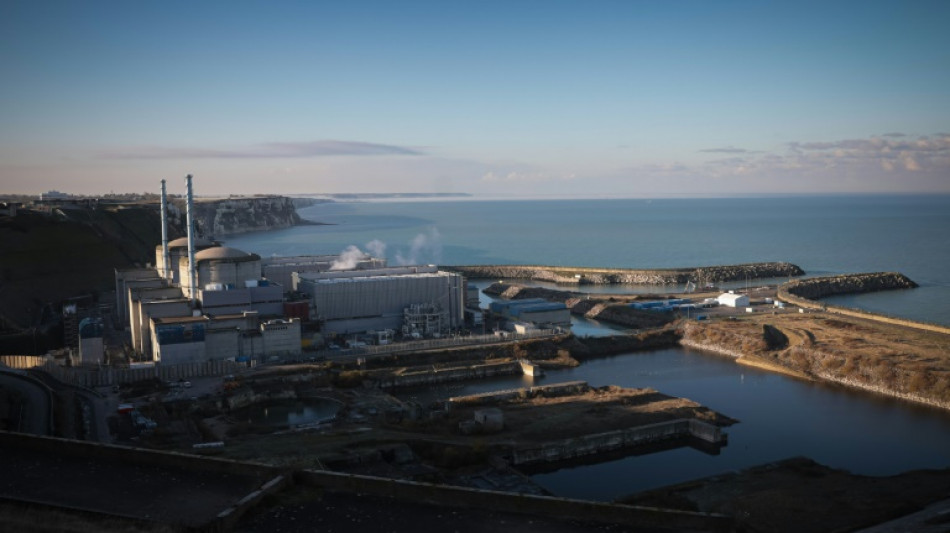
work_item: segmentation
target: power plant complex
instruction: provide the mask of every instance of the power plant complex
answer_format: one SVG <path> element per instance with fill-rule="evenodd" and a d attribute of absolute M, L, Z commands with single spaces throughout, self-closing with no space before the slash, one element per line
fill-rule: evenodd
<path fill-rule="evenodd" d="M 117 319 L 130 331 L 132 348 L 138 361 L 173 364 L 228 359 L 236 361 L 286 360 L 299 358 L 304 345 L 323 344 L 327 338 L 360 338 L 385 344 L 395 336 L 414 339 L 443 336 L 464 326 L 466 286 L 462 275 L 440 271 L 433 265 L 388 267 L 385 260 L 364 254 L 279 257 L 265 258 L 196 236 L 193 216 L 192 176 L 186 178 L 187 237 L 168 241 L 167 193 L 162 179 L 162 244 L 156 247 L 155 267 L 115 270 Z M 87 325 L 85 336 L 102 330 Z M 99 362 L 84 353 L 82 363 Z M 96 345 L 85 337 L 88 346 Z"/>

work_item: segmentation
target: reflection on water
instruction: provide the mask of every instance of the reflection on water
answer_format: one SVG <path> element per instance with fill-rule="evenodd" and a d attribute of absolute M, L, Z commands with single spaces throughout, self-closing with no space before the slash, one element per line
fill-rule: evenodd
<path fill-rule="evenodd" d="M 643 490 L 763 464 L 795 456 L 808 456 L 822 464 L 866 475 L 890 475 L 912 469 L 950 467 L 950 413 L 868 393 L 853 391 L 841 387 L 807 382 L 738 365 L 731 359 L 676 348 L 590 360 L 575 368 L 548 372 L 545 377 L 533 380 L 532 384 L 548 384 L 582 379 L 594 386 L 650 387 L 670 395 L 688 398 L 741 421 L 726 429 L 730 443 L 715 457 L 691 448 L 680 448 L 655 454 L 614 459 L 607 462 L 572 467 L 531 477 L 551 492 L 559 496 L 607 500 Z M 524 386 L 522 376 L 508 376 L 399 394 L 422 401 Z"/>
<path fill-rule="evenodd" d="M 326 399 L 307 399 L 305 400 L 289 400 L 252 405 L 246 409 L 246 420 L 255 425 L 278 426 L 294 426 L 314 423 L 332 419 L 339 410 L 339 403 Z"/>

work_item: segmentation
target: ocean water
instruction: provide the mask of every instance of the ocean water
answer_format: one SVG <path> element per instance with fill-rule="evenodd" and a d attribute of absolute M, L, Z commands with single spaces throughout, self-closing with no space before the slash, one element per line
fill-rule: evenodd
<path fill-rule="evenodd" d="M 919 289 L 837 297 L 829 301 L 915 319 L 950 324 L 950 280 L 945 279 L 950 261 L 950 196 L 864 196 L 791 198 L 666 200 L 454 201 L 351 203 L 322 204 L 301 210 L 301 216 L 327 224 L 234 236 L 225 244 L 263 255 L 334 254 L 352 245 L 385 257 L 392 263 L 483 264 L 537 264 L 642 268 L 682 267 L 784 260 L 800 265 L 810 276 L 851 272 L 902 271 L 921 285 Z M 867 475 L 889 475 L 915 468 L 946 468 L 950 463 L 950 419 L 946 411 L 825 384 L 806 382 L 737 365 L 728 359 L 677 348 L 593 360 L 573 369 L 551 372 L 539 381 L 545 383 L 582 379 L 596 386 L 654 387 L 664 393 L 689 398 L 739 420 L 727 430 L 730 444 L 715 456 L 688 448 L 577 465 L 531 476 L 540 485 L 560 496 L 608 500 L 638 491 L 802 455 L 832 467 Z M 421 401 L 525 385 L 525 377 L 511 376 L 405 392 Z M 573 326 L 578 334 L 610 334 L 611 326 L 588 321 Z M 589 290 L 637 291 L 638 287 L 589 287 Z M 480 287 L 492 280 L 477 280 Z"/>
<path fill-rule="evenodd" d="M 531 264 L 631 268 L 668 268 L 785 260 L 799 265 L 810 275 L 856 272 L 900 271 L 921 285 L 920 289 L 831 298 L 829 302 L 920 320 L 950 325 L 950 195 L 873 196 L 875 195 L 723 199 L 511 200 L 474 200 L 395 202 L 341 202 L 317 205 L 299 210 L 302 217 L 325 225 L 300 226 L 283 230 L 246 234 L 227 238 L 225 244 L 262 255 L 333 254 L 352 246 L 386 257 L 391 264 Z"/>

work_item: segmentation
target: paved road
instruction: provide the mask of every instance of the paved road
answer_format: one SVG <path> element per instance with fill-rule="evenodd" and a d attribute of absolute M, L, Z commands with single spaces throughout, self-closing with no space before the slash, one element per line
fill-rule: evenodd
<path fill-rule="evenodd" d="M 25 400 L 20 432 L 38 435 L 50 435 L 50 413 L 51 401 L 49 391 L 40 383 L 21 372 L 0 367 L 0 386 L 18 392 Z"/>
<path fill-rule="evenodd" d="M 857 533 L 902 533 L 906 532 L 927 533 L 945 533 L 950 531 L 950 499 L 934 503 L 920 511 L 903 517 L 868 528 L 861 530 Z"/>

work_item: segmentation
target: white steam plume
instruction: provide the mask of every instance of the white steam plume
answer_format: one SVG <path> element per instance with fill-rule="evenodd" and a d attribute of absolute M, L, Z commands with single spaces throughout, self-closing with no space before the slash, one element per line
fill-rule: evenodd
<path fill-rule="evenodd" d="M 441 237 L 437 229 L 431 228 L 428 233 L 421 233 L 414 237 L 410 243 L 410 248 L 406 256 L 401 252 L 396 253 L 395 260 L 398 265 L 417 265 L 426 263 L 437 264 L 441 261 L 442 246 L 441 241 Z"/>
<path fill-rule="evenodd" d="M 368 251 L 372 256 L 377 258 L 384 259 L 385 257 L 386 245 L 382 240 L 374 239 L 365 245 Z"/>
<path fill-rule="evenodd" d="M 330 271 L 347 270 L 355 269 L 358 264 L 365 256 L 364 252 L 354 245 L 350 245 L 340 254 L 339 258 L 331 263 Z"/>

